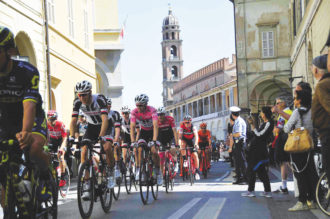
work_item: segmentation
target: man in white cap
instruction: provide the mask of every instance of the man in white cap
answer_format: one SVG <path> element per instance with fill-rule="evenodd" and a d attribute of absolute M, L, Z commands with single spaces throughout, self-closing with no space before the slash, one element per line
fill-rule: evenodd
<path fill-rule="evenodd" d="M 235 161 L 236 177 L 237 175 L 236 181 L 232 183 L 235 184 L 239 184 L 243 183 L 247 181 L 246 174 L 245 155 L 243 149 L 246 139 L 246 127 L 247 127 L 245 122 L 239 115 L 241 110 L 240 108 L 236 106 L 231 106 L 230 109 L 232 118 L 235 120 L 233 127 L 233 132 L 232 130 L 234 141 L 234 153 Z"/>

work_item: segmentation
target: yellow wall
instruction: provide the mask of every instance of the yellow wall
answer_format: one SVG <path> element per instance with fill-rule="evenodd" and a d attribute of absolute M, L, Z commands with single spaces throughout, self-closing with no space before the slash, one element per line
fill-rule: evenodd
<path fill-rule="evenodd" d="M 117 0 L 95 0 L 95 28 L 98 29 L 117 29 L 118 27 L 118 7 Z"/>

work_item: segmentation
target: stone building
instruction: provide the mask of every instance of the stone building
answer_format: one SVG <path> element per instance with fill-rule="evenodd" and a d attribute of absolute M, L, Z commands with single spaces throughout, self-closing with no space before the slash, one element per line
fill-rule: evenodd
<path fill-rule="evenodd" d="M 291 93 L 289 78 L 291 77 L 290 55 L 291 43 L 291 31 L 290 27 L 291 21 L 291 17 L 288 0 L 230 0 L 233 4 L 234 8 L 236 43 L 238 92 L 239 106 L 243 108 L 249 108 L 255 114 L 263 105 L 273 105 L 276 97 L 282 93 Z"/>
<path fill-rule="evenodd" d="M 177 125 L 182 121 L 184 114 L 190 114 L 193 118 L 193 124 L 197 126 L 202 122 L 206 122 L 208 124 L 208 128 L 217 139 L 224 140 L 227 133 L 227 125 L 229 121 L 229 107 L 237 104 L 237 92 L 236 69 L 236 64 L 235 55 L 233 55 L 231 63 L 228 58 L 224 58 L 202 68 L 184 78 L 174 85 L 173 104 L 167 106 L 168 112 L 174 116 Z"/>
<path fill-rule="evenodd" d="M 313 89 L 316 82 L 315 81 L 312 74 L 311 67 L 313 58 L 327 52 L 325 47 L 325 43 L 330 29 L 330 16 L 329 12 L 330 8 L 330 1 L 326 0 L 293 0 L 290 5 L 291 15 L 292 41 L 291 56 L 292 78 L 294 79 L 292 85 L 294 88 L 299 81 L 303 80 L 311 84 Z"/>

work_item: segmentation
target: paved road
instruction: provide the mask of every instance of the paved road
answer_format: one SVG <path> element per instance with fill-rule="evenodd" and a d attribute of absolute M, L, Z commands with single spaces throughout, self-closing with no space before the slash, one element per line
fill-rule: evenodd
<path fill-rule="evenodd" d="M 287 195 L 275 194 L 272 198 L 268 199 L 263 197 L 248 198 L 239 196 L 241 193 L 247 190 L 247 185 L 231 185 L 232 179 L 231 169 L 227 163 L 218 162 L 213 164 L 208 179 L 203 179 L 197 182 L 192 186 L 182 182 L 182 180 L 178 178 L 173 192 L 166 194 L 162 188 L 159 194 L 159 199 L 155 201 L 151 198 L 148 205 L 143 205 L 140 199 L 139 193 L 135 192 L 127 196 L 125 190 L 121 195 L 119 201 L 114 201 L 109 215 L 104 213 L 99 202 L 95 203 L 92 218 L 166 218 L 231 218 L 235 219 L 250 218 L 295 218 L 304 219 L 327 218 L 318 210 L 299 212 L 288 212 L 287 209 L 295 204 L 296 200 L 293 194 L 293 182 L 287 183 L 291 194 Z M 73 189 L 66 200 L 61 199 L 59 202 L 59 219 L 71 218 L 70 219 L 80 218 L 77 201 L 76 189 Z M 270 173 L 272 184 L 272 190 L 276 189 L 280 184 L 278 178 L 279 172 L 274 169 Z M 256 188 L 257 194 L 263 190 L 262 184 L 257 181 Z"/>

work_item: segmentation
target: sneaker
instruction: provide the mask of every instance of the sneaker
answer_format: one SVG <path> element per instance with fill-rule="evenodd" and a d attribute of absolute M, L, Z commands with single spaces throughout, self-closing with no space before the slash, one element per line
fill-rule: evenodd
<path fill-rule="evenodd" d="M 248 191 L 244 193 L 241 193 L 241 196 L 244 197 L 255 197 L 255 193 L 253 192 Z"/>
<path fill-rule="evenodd" d="M 283 189 L 281 185 L 280 188 L 279 188 L 273 192 L 276 193 L 280 193 L 281 192 L 283 194 L 288 194 L 289 193 L 287 188 L 285 188 Z"/>
<path fill-rule="evenodd" d="M 59 183 L 59 187 L 64 187 L 66 184 L 66 180 L 62 179 L 61 179 Z"/>
<path fill-rule="evenodd" d="M 82 199 L 86 201 L 89 200 L 90 200 L 90 190 L 89 192 L 90 187 L 89 183 L 87 183 L 83 185 L 83 192 L 84 190 L 82 197 Z"/>
<path fill-rule="evenodd" d="M 200 176 L 199 173 L 196 172 L 195 174 L 195 178 L 196 180 L 200 180 Z"/>
<path fill-rule="evenodd" d="M 140 168 L 137 168 L 136 171 L 135 180 L 138 181 L 139 181 Z"/>
<path fill-rule="evenodd" d="M 309 209 L 316 209 L 317 208 L 315 203 L 316 202 L 307 200 L 307 205 Z"/>
<path fill-rule="evenodd" d="M 309 210 L 309 206 L 308 208 L 307 204 L 303 203 L 299 201 L 294 205 L 294 206 L 288 209 L 288 211 L 296 211 Z"/>
<path fill-rule="evenodd" d="M 161 186 L 163 183 L 163 177 L 161 175 L 157 175 L 157 182 L 158 186 Z"/>
<path fill-rule="evenodd" d="M 117 179 L 121 177 L 120 171 L 119 168 L 115 168 L 115 178 Z"/>
<path fill-rule="evenodd" d="M 260 196 L 268 198 L 272 198 L 271 192 L 264 192 L 260 193 Z"/>
<path fill-rule="evenodd" d="M 112 177 L 111 175 L 108 179 L 108 183 L 107 187 L 110 189 L 114 188 L 115 184 L 113 175 Z"/>

